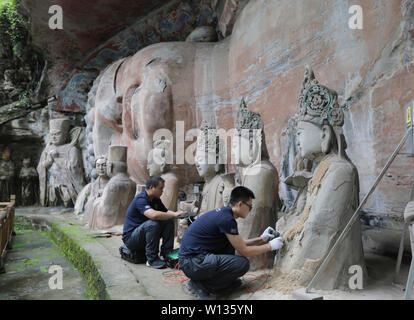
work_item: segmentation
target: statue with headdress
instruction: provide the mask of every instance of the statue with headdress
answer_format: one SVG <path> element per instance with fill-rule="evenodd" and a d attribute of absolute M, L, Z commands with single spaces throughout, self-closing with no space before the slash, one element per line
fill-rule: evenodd
<path fill-rule="evenodd" d="M 203 120 L 201 124 L 199 133 L 197 139 L 196 151 L 194 160 L 199 176 L 203 178 L 205 182 L 203 188 L 200 201 L 184 202 L 180 202 L 180 209 L 189 212 L 198 212 L 198 217 L 209 211 L 223 206 L 228 204 L 229 199 L 224 196 L 230 192 L 226 192 L 226 184 L 222 177 L 225 173 L 225 156 L 223 140 L 220 137 L 218 131 L 211 121 Z M 188 225 L 187 220 L 179 220 L 178 233 L 178 240 L 179 242 Z"/>
<path fill-rule="evenodd" d="M 80 127 L 76 127 L 69 131 L 70 127 L 70 120 L 66 118 L 61 118 L 57 119 L 53 119 L 49 121 L 50 130 L 48 143 L 42 153 L 37 169 L 39 174 L 40 194 L 40 202 L 42 206 L 52 206 L 63 205 L 66 207 L 73 207 L 76 202 L 77 196 L 84 186 L 84 175 L 82 157 L 78 144 L 82 130 Z"/>
<path fill-rule="evenodd" d="M 13 192 L 13 180 L 15 173 L 14 171 L 15 169 L 13 162 L 11 160 L 11 151 L 9 147 L 5 147 L 2 153 L 2 157 L 0 161 L 0 202 L 10 202 L 10 196 Z"/>
<path fill-rule="evenodd" d="M 104 230 L 110 229 L 114 227 L 122 226 L 125 218 L 126 212 L 135 195 L 136 189 L 136 185 L 129 177 L 127 170 L 127 147 L 123 146 L 110 146 L 109 149 L 107 167 L 107 173 L 110 178 L 109 181 L 103 189 L 102 196 L 95 199 L 92 205 L 93 207 L 89 223 L 89 228 L 93 229 Z M 117 230 L 122 233 L 121 229 Z"/>
<path fill-rule="evenodd" d="M 179 188 L 178 178 L 176 174 L 171 171 L 170 163 L 172 163 L 171 148 L 171 142 L 168 140 L 158 140 L 154 142 L 154 148 L 149 152 L 147 166 L 148 171 L 150 176 L 160 176 L 165 180 L 164 186 L 164 190 L 162 195 L 161 200 L 167 209 L 173 211 L 177 211 L 178 196 Z"/>
<path fill-rule="evenodd" d="M 38 174 L 35 168 L 31 166 L 31 162 L 30 158 L 23 158 L 23 166 L 19 174 L 19 178 L 21 182 L 21 202 L 23 206 L 28 206 L 33 205 L 38 203 L 39 193 Z"/>
<path fill-rule="evenodd" d="M 149 152 L 147 166 L 149 176 L 159 176 L 164 179 L 164 190 L 160 199 L 167 209 L 171 211 L 177 211 L 179 188 L 179 181 L 177 175 L 171 171 L 170 163 L 172 163 L 171 141 L 164 139 L 156 140 L 153 145 L 155 147 Z M 174 234 L 177 235 L 178 227 L 178 222 L 174 218 L 175 230 Z"/>
<path fill-rule="evenodd" d="M 238 223 L 239 233 L 243 238 L 248 239 L 259 237 L 268 226 L 274 227 L 277 220 L 277 214 L 279 207 L 279 199 L 278 190 L 279 178 L 277 170 L 270 161 L 265 139 L 264 123 L 259 114 L 248 109 L 243 98 L 237 111 L 236 129 L 232 147 L 236 162 L 240 170 L 241 185 L 246 187 L 253 191 L 255 197 L 251 211 L 246 219 L 238 219 Z M 255 270 L 263 267 L 263 263 L 260 257 L 253 257 L 248 259 L 250 260 L 250 269 Z M 274 258 L 274 252 L 269 252 L 265 254 L 264 264 L 268 267 L 272 266 Z"/>
<path fill-rule="evenodd" d="M 299 100 L 300 111 L 297 127 L 297 135 L 300 163 L 296 166 L 298 170 L 286 179 L 286 183 L 294 186 L 300 190 L 297 196 L 303 198 L 286 215 L 278 220 L 276 228 L 285 239 L 285 246 L 279 250 L 275 260 L 273 280 L 273 286 L 294 289 L 307 285 L 352 216 L 359 203 L 359 186 L 358 171 L 346 154 L 346 144 L 342 129 L 344 122 L 344 108 L 338 104 L 338 94 L 333 90 L 319 84 L 312 70 L 307 66 L 305 73 L 305 78 Z M 349 278 L 348 270 L 351 265 L 359 265 L 366 273 L 362 244 L 361 226 L 357 220 L 346 238 L 316 285 L 316 288 L 329 289 L 347 287 Z M 312 161 L 316 166 L 312 174 L 306 161 Z"/>

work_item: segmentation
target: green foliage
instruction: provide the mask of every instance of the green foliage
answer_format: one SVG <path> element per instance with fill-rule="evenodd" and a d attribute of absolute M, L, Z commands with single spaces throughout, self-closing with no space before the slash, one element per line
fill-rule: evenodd
<path fill-rule="evenodd" d="M 38 259 L 31 259 L 27 260 L 24 262 L 25 266 L 30 266 L 39 265 L 39 263 Z"/>
<path fill-rule="evenodd" d="M 48 271 L 45 267 L 41 266 L 39 267 L 41 272 L 46 273 L 48 273 Z"/>
<path fill-rule="evenodd" d="M 18 11 L 19 7 L 19 4 L 17 0 L 0 0 L 0 33 L 2 33 L 2 36 L 8 38 L 12 47 L 16 46 L 19 42 L 25 39 L 27 32 L 26 30 L 27 26 L 27 19 Z"/>

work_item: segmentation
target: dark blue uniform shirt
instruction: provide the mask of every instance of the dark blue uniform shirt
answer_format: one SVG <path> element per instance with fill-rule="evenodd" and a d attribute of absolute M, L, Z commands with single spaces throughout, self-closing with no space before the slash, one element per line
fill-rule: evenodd
<path fill-rule="evenodd" d="M 179 251 L 179 257 L 182 258 L 189 257 L 198 254 L 205 254 L 209 253 L 218 254 L 224 254 L 228 252 L 228 248 L 232 246 L 225 234 L 238 235 L 238 229 L 236 220 L 234 218 L 232 209 L 228 205 L 208 212 L 195 220 L 185 232 L 182 239 Z"/>
<path fill-rule="evenodd" d="M 159 198 L 154 198 L 151 202 L 148 196 L 146 190 L 144 190 L 135 197 L 131 203 L 127 210 L 126 215 L 124 222 L 123 233 L 122 240 L 126 241 L 130 236 L 133 231 L 140 225 L 150 219 L 144 215 L 144 212 L 149 209 L 153 209 L 159 211 L 167 212 L 168 210 Z"/>

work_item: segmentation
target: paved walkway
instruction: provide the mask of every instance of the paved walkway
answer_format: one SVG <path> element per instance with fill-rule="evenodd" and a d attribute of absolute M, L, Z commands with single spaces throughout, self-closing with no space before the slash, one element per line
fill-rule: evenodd
<path fill-rule="evenodd" d="M 119 248 L 122 244 L 121 236 L 101 237 L 104 235 L 92 231 L 83 226 L 79 219 L 69 210 L 60 208 L 16 208 L 17 216 L 44 226 L 52 223 L 69 236 L 91 256 L 105 284 L 109 298 L 117 300 L 135 299 L 144 300 L 193 300 L 194 296 L 189 293 L 182 283 L 174 279 L 172 268 L 159 270 L 150 268 L 143 264 L 133 264 L 120 259 Z M 404 286 L 393 285 L 391 280 L 395 265 L 394 259 L 372 255 L 366 255 L 366 261 L 370 275 L 369 285 L 363 290 L 345 291 L 336 290 L 328 291 L 319 291 L 326 300 L 335 299 L 404 299 Z M 256 277 L 266 274 L 271 275 L 271 270 L 261 270 L 254 273 L 250 273 L 243 278 L 244 285 L 239 289 L 229 296 L 220 298 L 231 300 L 286 300 L 291 299 L 291 295 L 286 295 L 277 291 L 277 288 L 268 288 L 263 280 L 250 282 Z M 44 291 L 42 295 L 35 296 L 40 299 L 49 299 L 57 296 Z M 409 266 L 404 264 L 401 273 L 402 279 L 406 279 Z M 43 263 L 45 269 L 51 262 L 46 259 Z M 24 287 L 14 290 L 16 297 Z M 33 243 L 30 247 L 34 250 L 40 244 Z M 253 291 L 264 286 L 263 290 Z M 6 269 L 11 267 L 7 262 Z M 9 282 L 8 290 L 12 290 Z M 13 253 L 9 257 L 13 258 Z"/>
<path fill-rule="evenodd" d="M 13 237 L 13 249 L 8 252 L 6 258 L 6 273 L 0 275 L 0 300 L 32 300 L 37 299 L 41 300 L 45 299 L 68 300 L 83 300 L 88 298 L 84 294 L 86 286 L 83 282 L 80 274 L 54 245 L 50 240 L 45 232 L 19 229 L 15 228 L 16 236 Z M 57 275 L 56 271 L 49 273 L 49 268 L 54 265 L 59 265 L 62 269 L 62 289 L 56 289 L 52 290 L 49 286 L 49 279 Z M 58 283 L 52 280 L 53 285 Z"/>

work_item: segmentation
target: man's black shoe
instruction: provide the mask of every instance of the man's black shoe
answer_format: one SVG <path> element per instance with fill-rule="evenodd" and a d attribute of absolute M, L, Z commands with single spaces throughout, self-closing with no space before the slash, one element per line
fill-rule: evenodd
<path fill-rule="evenodd" d="M 157 269 L 161 269 L 166 268 L 166 263 L 159 258 L 156 258 L 155 260 L 151 262 L 149 261 L 146 262 L 146 264 L 149 268 L 150 267 Z"/>
<path fill-rule="evenodd" d="M 135 264 L 144 263 L 146 262 L 146 258 L 144 253 L 131 252 L 125 245 L 122 245 L 119 249 L 120 254 L 122 259 Z"/>
<path fill-rule="evenodd" d="M 228 287 L 223 290 L 219 292 L 217 292 L 217 294 L 224 295 L 229 295 L 233 293 L 235 291 L 242 286 L 243 283 L 241 279 L 239 278 L 235 280 L 228 286 Z"/>
<path fill-rule="evenodd" d="M 188 280 L 186 283 L 186 286 L 189 291 L 196 296 L 198 300 L 216 300 L 216 296 L 215 295 L 211 295 L 193 281 L 192 280 Z"/>

